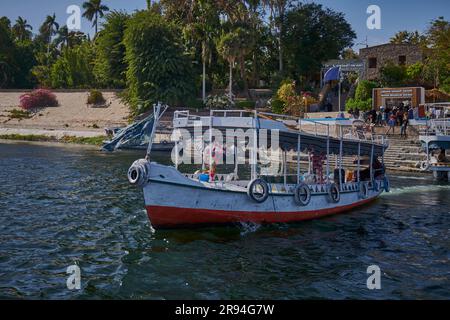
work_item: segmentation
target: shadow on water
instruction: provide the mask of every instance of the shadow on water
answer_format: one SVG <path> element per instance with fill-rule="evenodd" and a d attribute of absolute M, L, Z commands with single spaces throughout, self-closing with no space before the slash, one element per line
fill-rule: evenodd
<path fill-rule="evenodd" d="M 421 299 L 425 298 L 448 299 L 450 290 L 449 253 L 450 206 L 449 185 L 434 183 L 430 176 L 392 175 L 392 193 L 385 194 L 372 204 L 344 214 L 301 223 L 267 225 L 243 224 L 196 229 L 152 230 L 145 211 L 141 192 L 128 185 L 126 173 L 131 163 L 142 156 L 142 152 L 103 153 L 91 148 L 41 144 L 9 144 L 0 144 L 0 226 L 0 298 L 83 299 L 263 299 L 358 298 Z M 66 289 L 67 267 L 75 263 L 82 268 L 82 291 L 74 292 Z M 366 288 L 367 266 L 378 264 L 382 271 L 382 291 L 371 291 Z M 154 160 L 167 163 L 167 155 L 158 154 Z"/>

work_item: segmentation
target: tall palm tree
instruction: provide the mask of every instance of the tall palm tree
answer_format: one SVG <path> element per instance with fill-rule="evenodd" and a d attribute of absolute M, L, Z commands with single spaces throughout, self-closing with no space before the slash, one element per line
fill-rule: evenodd
<path fill-rule="evenodd" d="M 56 45 L 57 46 L 61 45 L 61 49 L 64 47 L 71 48 L 76 45 L 78 45 L 82 43 L 86 38 L 85 34 L 83 32 L 77 31 L 69 31 L 68 27 L 67 26 L 63 26 L 58 30 L 56 39 L 54 41 Z"/>
<path fill-rule="evenodd" d="M 31 39 L 32 34 L 31 30 L 33 29 L 31 25 L 28 24 L 26 20 L 19 16 L 14 26 L 13 27 L 13 32 L 16 37 L 19 41 L 22 41 L 26 39 Z"/>
<path fill-rule="evenodd" d="M 56 34 L 56 33 L 59 29 L 59 25 L 56 21 L 56 16 L 54 12 L 53 16 L 47 16 L 46 19 L 40 29 L 40 32 L 47 37 L 48 44 L 47 47 L 47 56 L 49 56 L 51 40 L 52 36 Z"/>
<path fill-rule="evenodd" d="M 103 5 L 101 0 L 90 0 L 87 2 L 83 3 L 83 7 L 85 10 L 84 14 L 83 12 L 83 17 L 84 17 L 93 23 L 93 25 L 95 28 L 95 33 L 97 36 L 98 30 L 98 17 L 102 18 L 104 16 L 105 12 L 109 11 L 109 8 L 105 5 Z"/>

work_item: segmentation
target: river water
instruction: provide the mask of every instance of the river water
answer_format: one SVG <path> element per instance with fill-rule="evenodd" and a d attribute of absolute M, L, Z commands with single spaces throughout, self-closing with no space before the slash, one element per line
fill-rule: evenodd
<path fill-rule="evenodd" d="M 128 167 L 143 153 L 127 152 L 105 154 L 90 147 L 0 142 L 0 298 L 39 299 L 334 299 L 450 299 L 450 293 L 450 185 L 434 183 L 430 175 L 391 174 L 392 193 L 384 195 L 373 204 L 345 214 L 297 224 L 262 226 L 247 224 L 191 230 L 153 231 L 144 210 L 143 196 L 140 191 L 128 185 L 126 174 Z M 81 268 L 81 291 L 67 290 L 67 267 L 75 264 Z M 367 290 L 367 267 L 375 264 L 381 268 L 381 290 Z M 160 154 L 158 161 L 168 161 Z"/>

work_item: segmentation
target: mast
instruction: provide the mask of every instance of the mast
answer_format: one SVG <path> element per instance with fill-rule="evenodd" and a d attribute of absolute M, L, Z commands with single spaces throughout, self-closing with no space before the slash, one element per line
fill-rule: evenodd
<path fill-rule="evenodd" d="M 165 112 L 167 110 L 168 106 L 162 106 L 160 102 L 158 102 L 158 104 L 153 105 L 154 120 L 153 125 L 152 131 L 150 137 L 145 159 L 148 160 L 150 159 L 150 156 L 152 148 L 157 127 L 162 116 Z"/>

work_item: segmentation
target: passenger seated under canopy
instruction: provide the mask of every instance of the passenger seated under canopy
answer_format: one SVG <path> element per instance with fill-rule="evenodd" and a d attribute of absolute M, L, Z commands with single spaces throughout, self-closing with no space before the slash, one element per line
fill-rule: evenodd
<path fill-rule="evenodd" d="M 381 162 L 379 161 L 378 157 L 373 157 L 372 164 L 373 173 L 374 179 L 379 179 L 383 177 L 385 173 L 385 168 Z M 360 159 L 360 165 L 368 165 L 369 167 L 365 169 L 360 171 L 360 181 L 370 181 L 371 177 L 370 176 L 371 169 L 370 171 L 370 158 Z M 358 175 L 356 170 L 354 173 L 354 179 L 357 180 Z M 358 163 L 358 160 L 355 160 L 354 163 Z"/>

